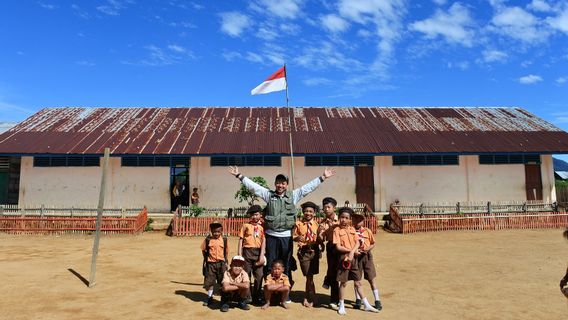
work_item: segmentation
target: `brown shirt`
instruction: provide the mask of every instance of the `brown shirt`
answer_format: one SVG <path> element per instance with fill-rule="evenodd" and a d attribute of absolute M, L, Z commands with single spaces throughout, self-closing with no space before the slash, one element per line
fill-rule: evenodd
<path fill-rule="evenodd" d="M 225 271 L 222 282 L 222 284 L 232 284 L 245 283 L 250 282 L 248 275 L 244 270 L 245 269 L 241 270 L 241 273 L 234 277 L 233 276 L 231 272 L 231 268 L 230 270 Z"/>
<path fill-rule="evenodd" d="M 282 285 L 282 284 L 286 286 L 291 287 L 289 280 L 289 278 L 283 272 L 280 277 L 276 279 L 272 277 L 272 274 L 268 274 L 267 279 L 266 277 L 265 285 L 271 285 L 278 284 Z"/>
<path fill-rule="evenodd" d="M 240 231 L 239 236 L 243 241 L 243 248 L 261 248 L 262 243 L 264 235 L 264 229 L 260 222 L 255 224 L 249 223 L 244 223 Z"/>
<path fill-rule="evenodd" d="M 312 244 L 317 242 L 318 227 L 318 223 L 313 219 L 309 221 L 297 221 L 295 224 L 294 237 L 301 237 L 300 241 L 298 241 L 298 246 L 301 247 Z"/>
<path fill-rule="evenodd" d="M 348 226 L 344 228 L 340 227 L 336 227 L 333 232 L 333 243 L 336 245 L 340 245 L 346 249 L 351 250 L 358 246 L 358 238 L 355 230 L 352 226 Z"/>
<path fill-rule="evenodd" d="M 227 242 L 227 248 L 224 248 L 224 241 L 221 235 L 218 239 L 211 238 L 209 241 L 209 255 L 207 258 L 207 262 L 216 262 L 225 261 L 225 255 L 228 256 L 229 250 L 229 246 Z M 206 240 L 204 240 L 201 246 L 201 251 L 206 252 L 207 251 L 206 244 Z"/>

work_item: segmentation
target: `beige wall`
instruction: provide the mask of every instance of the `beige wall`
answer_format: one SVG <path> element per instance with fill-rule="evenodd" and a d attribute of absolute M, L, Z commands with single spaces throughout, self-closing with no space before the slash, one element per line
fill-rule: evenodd
<path fill-rule="evenodd" d="M 84 206 L 96 207 L 98 203 L 102 167 L 33 167 L 33 157 L 22 157 L 20 180 L 19 205 L 28 205 Z M 169 167 L 120 167 L 120 158 L 111 158 L 109 162 L 109 171 L 107 189 L 105 200 L 105 207 L 140 207 L 145 205 L 152 210 L 168 211 L 170 207 L 169 196 Z"/>
<path fill-rule="evenodd" d="M 520 200 L 526 200 L 524 165 L 479 165 L 477 156 L 460 156 L 459 166 L 393 166 L 391 156 L 375 157 L 374 177 L 376 210 L 387 211 L 389 204 L 397 199 L 403 202 L 434 202 Z M 33 157 L 22 157 L 20 184 L 20 205 L 96 206 L 98 202 L 101 167 L 33 167 Z M 145 205 L 152 211 L 170 211 L 169 181 L 169 167 L 120 167 L 120 158 L 111 158 L 105 207 L 139 207 Z M 198 187 L 202 206 L 211 208 L 241 206 L 233 196 L 239 187 L 239 181 L 231 176 L 225 167 L 211 167 L 209 157 L 192 157 L 190 173 L 190 188 Z M 354 167 L 336 167 L 337 174 L 300 202 L 311 201 L 319 204 L 324 197 L 332 196 L 342 205 L 345 200 L 356 203 Z M 290 173 L 290 158 L 282 158 L 282 167 L 241 167 L 241 172 L 248 176 L 263 176 L 271 188 L 276 173 Z M 551 155 L 543 155 L 541 169 L 544 201 L 555 201 L 554 180 Z M 304 167 L 304 157 L 294 157 L 296 188 L 323 174 L 324 167 Z"/>
<path fill-rule="evenodd" d="M 239 181 L 228 173 L 226 167 L 211 167 L 209 157 L 193 157 L 190 173 L 190 188 L 198 187 L 201 205 L 207 207 L 221 207 L 246 206 L 245 202 L 240 204 L 233 196 L 239 188 Z M 353 167 L 336 167 L 337 175 L 325 182 L 317 189 L 300 202 L 311 201 L 320 204 L 323 197 L 333 196 L 341 203 L 348 199 L 351 203 L 355 203 L 355 181 Z M 257 176 L 264 177 L 271 189 L 274 184 L 274 177 L 279 173 L 290 174 L 290 158 L 282 158 L 282 167 L 240 167 L 240 171 L 248 177 Z M 300 187 L 314 178 L 323 174 L 324 167 L 304 167 L 304 157 L 294 157 L 295 177 L 295 188 Z"/>

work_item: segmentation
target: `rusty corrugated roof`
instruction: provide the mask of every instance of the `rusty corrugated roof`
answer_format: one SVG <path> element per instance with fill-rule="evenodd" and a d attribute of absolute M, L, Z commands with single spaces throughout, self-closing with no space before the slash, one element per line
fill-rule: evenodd
<path fill-rule="evenodd" d="M 467 153 L 514 152 L 568 153 L 568 133 L 520 108 L 386 108 L 380 107 L 304 108 L 291 108 L 291 123 L 289 119 L 289 109 L 277 107 L 246 107 L 138 108 L 45 108 L 0 135 L 0 154 L 102 154 L 105 147 L 110 147 L 113 154 L 284 154 L 289 153 L 289 131 L 293 136 L 294 154 L 327 154 L 350 153 L 382 154 L 401 153 Z"/>

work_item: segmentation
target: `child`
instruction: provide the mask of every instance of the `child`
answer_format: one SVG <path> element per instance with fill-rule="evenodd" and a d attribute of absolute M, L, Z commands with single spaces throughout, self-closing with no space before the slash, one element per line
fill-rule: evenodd
<path fill-rule="evenodd" d="M 306 278 L 305 296 L 302 304 L 306 307 L 312 307 L 316 301 L 316 294 L 313 276 L 319 273 L 319 261 L 321 253 L 320 245 L 322 245 L 318 238 L 318 223 L 313 219 L 314 215 L 318 210 L 318 206 L 312 202 L 307 202 L 301 205 L 303 216 L 302 220 L 296 222 L 293 232 L 294 236 L 293 240 L 298 243 L 298 259 L 302 273 Z"/>
<path fill-rule="evenodd" d="M 375 282 L 376 274 L 373 258 L 371 251 L 375 246 L 375 241 L 374 236 L 370 229 L 363 226 L 365 218 L 363 214 L 353 214 L 352 219 L 353 225 L 356 231 L 359 243 L 359 247 L 358 251 L 359 255 L 357 259 L 358 261 L 358 269 L 364 274 L 364 278 L 368 281 L 372 289 L 375 301 L 374 306 L 377 310 L 382 310 L 382 307 L 378 289 Z M 355 290 L 356 300 L 354 307 L 356 309 L 360 309 L 361 305 L 361 300 L 358 294 L 357 290 Z"/>
<path fill-rule="evenodd" d="M 191 195 L 191 204 L 194 205 L 198 205 L 199 203 L 199 199 L 198 188 L 193 188 L 193 193 Z"/>
<path fill-rule="evenodd" d="M 320 224 L 318 230 L 318 236 L 321 242 L 327 242 L 325 247 L 327 262 L 327 269 L 323 284 L 323 288 L 330 289 L 330 303 L 329 305 L 332 309 L 337 310 L 339 301 L 339 285 L 336 280 L 338 265 L 337 266 L 338 257 L 336 249 L 333 243 L 333 231 L 338 225 L 338 219 L 335 213 L 335 209 L 337 205 L 337 201 L 333 198 L 327 197 L 322 200 L 322 206 L 325 218 Z"/>
<path fill-rule="evenodd" d="M 208 296 L 202 305 L 209 306 L 214 302 L 212 297 L 215 283 L 221 284 L 224 273 L 227 269 L 226 263 L 229 250 L 228 241 L 226 237 L 222 237 L 223 228 L 221 223 L 217 222 L 210 223 L 210 232 L 211 234 L 206 237 L 201 246 L 202 253 L 204 258 L 203 265 L 204 287 L 207 291 Z"/>
<path fill-rule="evenodd" d="M 288 277 L 284 273 L 284 262 L 281 260 L 275 260 L 271 265 L 270 274 L 266 278 L 264 289 L 265 303 L 261 308 L 262 310 L 269 308 L 274 293 L 274 297 L 279 299 L 279 303 L 283 308 L 288 309 L 286 302 L 288 298 L 291 286 Z"/>
<path fill-rule="evenodd" d="M 245 263 L 245 258 L 239 255 L 232 258 L 230 269 L 224 272 L 221 289 L 222 293 L 221 303 L 222 303 L 220 311 L 226 313 L 229 309 L 229 301 L 237 301 L 239 307 L 243 310 L 249 310 L 250 308 L 247 303 L 246 300 L 249 295 L 250 285 L 250 281 L 247 273 L 244 269 Z"/>
<path fill-rule="evenodd" d="M 345 289 L 348 281 L 352 279 L 365 307 L 365 311 L 377 312 L 379 311 L 370 305 L 364 295 L 361 285 L 361 274 L 358 268 L 355 258 L 358 254 L 359 244 L 355 230 L 351 225 L 351 217 L 353 213 L 353 209 L 346 207 L 339 208 L 339 227 L 335 228 L 333 235 L 333 242 L 336 246 L 337 250 L 340 255 L 339 266 L 337 273 L 337 279 L 340 283 L 339 290 L 339 307 L 338 312 L 341 316 L 346 314 L 344 301 Z"/>
<path fill-rule="evenodd" d="M 567 268 L 565 276 L 561 279 L 560 284 L 560 288 L 562 293 L 568 298 L 568 285 L 567 287 L 568 281 L 568 268 Z M 568 240 L 568 228 L 563 232 L 563 236 Z"/>
<path fill-rule="evenodd" d="M 261 223 L 261 216 L 262 208 L 258 205 L 252 205 L 247 211 L 248 216 L 249 215 L 251 220 L 247 223 L 243 224 L 239 235 L 238 254 L 244 257 L 246 265 L 245 264 L 245 269 L 249 277 L 252 281 L 251 274 L 254 276 L 254 285 L 252 289 L 252 300 L 253 304 L 261 304 L 261 292 L 263 276 L 263 269 L 265 261 L 265 254 L 264 256 L 265 244 L 264 229 Z"/>

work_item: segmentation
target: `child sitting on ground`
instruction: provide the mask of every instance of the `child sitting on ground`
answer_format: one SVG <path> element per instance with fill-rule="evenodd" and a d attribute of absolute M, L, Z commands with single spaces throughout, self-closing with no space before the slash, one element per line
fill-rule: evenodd
<path fill-rule="evenodd" d="M 340 283 L 339 290 L 339 307 L 338 312 L 341 316 L 346 314 L 344 301 L 345 293 L 345 289 L 349 280 L 353 280 L 356 289 L 363 302 L 365 311 L 378 312 L 378 310 L 371 306 L 365 297 L 362 288 L 360 279 L 362 275 L 358 267 L 356 258 L 359 253 L 359 243 L 355 230 L 351 225 L 351 217 L 353 213 L 353 209 L 346 207 L 339 208 L 339 227 L 334 229 L 333 238 L 333 243 L 336 245 L 337 251 L 340 255 L 339 266 L 337 273 L 337 279 Z"/>
<path fill-rule="evenodd" d="M 227 264 L 226 264 L 229 246 L 227 238 L 222 236 L 223 228 L 221 223 L 217 222 L 210 223 L 210 234 L 206 237 L 201 246 L 202 253 L 204 258 L 203 265 L 204 287 L 207 291 L 208 296 L 202 305 L 209 306 L 213 303 L 213 294 L 215 283 L 221 285 L 224 273 L 227 269 Z"/>
<path fill-rule="evenodd" d="M 243 225 L 240 231 L 238 249 L 238 254 L 244 258 L 246 263 L 245 270 L 251 280 L 254 278 L 254 285 L 252 288 L 252 300 L 253 304 L 261 304 L 261 294 L 263 275 L 263 271 L 265 260 L 264 252 L 265 248 L 265 242 L 264 229 L 261 223 L 261 216 L 262 208 L 258 205 L 252 205 L 247 211 L 247 213 L 250 217 L 251 220 Z"/>
<path fill-rule="evenodd" d="M 296 222 L 293 233 L 294 237 L 293 240 L 298 243 L 298 250 L 297 255 L 302 273 L 306 278 L 305 294 L 303 304 L 306 307 L 312 307 L 316 301 L 316 294 L 313 276 L 319 273 L 319 261 L 322 249 L 319 247 L 324 245 L 318 239 L 318 223 L 313 219 L 314 215 L 318 210 L 318 206 L 312 202 L 307 202 L 301 205 L 303 215 L 302 220 Z"/>
<path fill-rule="evenodd" d="M 250 308 L 247 303 L 246 300 L 249 295 L 250 281 L 247 273 L 244 269 L 245 263 L 245 259 L 241 256 L 236 256 L 232 258 L 229 270 L 225 271 L 222 283 L 221 292 L 221 312 L 227 312 L 229 309 L 229 303 L 232 301 L 237 301 L 239 307 L 243 310 L 249 310 Z"/>
<path fill-rule="evenodd" d="M 378 288 L 375 281 L 376 273 L 372 254 L 372 250 L 375 246 L 375 239 L 371 230 L 363 226 L 365 220 L 365 216 L 361 214 L 354 214 L 352 217 L 352 222 L 357 234 L 359 243 L 358 256 L 357 260 L 358 262 L 358 269 L 363 273 L 364 277 L 370 284 L 375 300 L 374 307 L 378 310 L 382 309 Z M 356 289 L 355 291 L 356 299 L 354 307 L 356 309 L 361 309 L 361 299 Z"/>
<path fill-rule="evenodd" d="M 282 260 L 276 260 L 272 262 L 270 272 L 266 278 L 264 289 L 264 294 L 266 303 L 260 309 L 267 309 L 270 305 L 272 298 L 277 299 L 278 302 L 283 308 L 288 309 L 286 302 L 288 298 L 291 286 L 288 277 L 284 273 L 284 264 Z"/>

